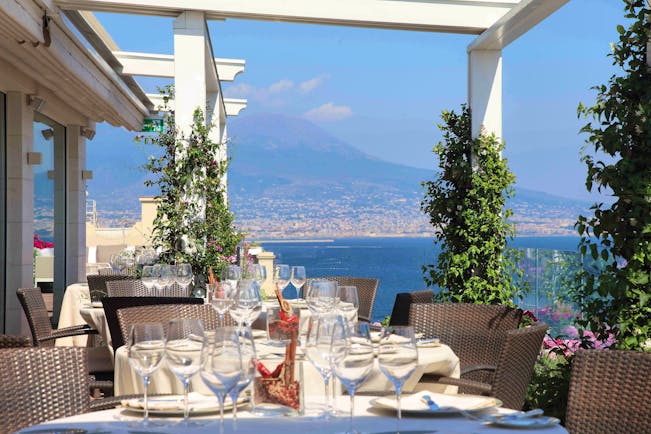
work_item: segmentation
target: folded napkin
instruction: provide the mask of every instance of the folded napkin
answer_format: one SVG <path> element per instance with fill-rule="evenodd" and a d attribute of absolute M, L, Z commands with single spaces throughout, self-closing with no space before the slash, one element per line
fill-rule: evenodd
<path fill-rule="evenodd" d="M 171 396 L 151 397 L 148 400 L 148 408 L 151 410 L 166 411 L 183 410 L 183 395 L 169 395 Z M 218 407 L 218 402 L 215 396 L 208 396 L 195 392 L 190 392 L 188 396 L 189 407 L 194 410 Z M 124 407 L 138 409 L 144 409 L 144 399 L 140 398 L 121 400 L 121 405 Z"/>
<path fill-rule="evenodd" d="M 428 339 L 421 341 L 417 341 L 417 347 L 420 348 L 427 348 L 440 347 L 441 345 L 440 340 L 438 339 Z"/>
<path fill-rule="evenodd" d="M 424 391 L 407 396 L 401 398 L 401 406 L 402 410 L 419 411 L 425 411 L 429 410 L 429 406 L 420 398 L 427 394 L 439 406 L 441 411 L 452 411 L 457 410 L 468 411 L 477 410 L 496 406 L 499 402 L 494 398 L 460 394 L 454 395 L 443 394 Z M 395 398 L 383 397 L 376 400 L 378 405 L 389 408 L 397 408 L 397 403 Z"/>

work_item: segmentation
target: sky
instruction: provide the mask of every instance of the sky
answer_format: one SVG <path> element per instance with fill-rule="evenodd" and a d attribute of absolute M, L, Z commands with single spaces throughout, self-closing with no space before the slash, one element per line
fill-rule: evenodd
<path fill-rule="evenodd" d="M 254 21 L 229 19 L 225 21 L 211 21 L 209 25 L 215 57 L 246 59 L 246 70 L 231 83 L 222 83 L 226 97 L 248 98 L 248 106 L 239 116 L 257 113 L 279 113 L 308 119 L 348 143 L 373 156 L 405 165 L 435 170 L 437 164 L 431 149 L 442 138 L 437 127 L 442 110 L 458 110 L 467 99 L 467 46 L 475 36 Z M 615 71 L 609 58 L 610 44 L 617 39 L 616 25 L 623 22 L 623 0 L 570 0 L 565 6 L 503 50 L 503 138 L 506 143 L 504 154 L 516 176 L 518 186 L 572 198 L 595 199 L 585 191 L 585 167 L 580 161 L 579 152 L 586 138 L 577 132 L 587 122 L 576 117 L 578 103 L 593 104 L 596 94 L 590 87 L 606 82 Z M 98 17 L 123 51 L 173 54 L 172 18 L 165 18 L 97 13 Z M 163 80 L 138 78 L 146 92 L 154 92 Z M 99 126 L 98 133 L 110 133 L 110 126 Z"/>

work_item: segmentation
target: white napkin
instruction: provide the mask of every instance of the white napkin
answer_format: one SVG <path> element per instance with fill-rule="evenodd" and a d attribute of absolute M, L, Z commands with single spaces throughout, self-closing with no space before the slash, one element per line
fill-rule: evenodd
<path fill-rule="evenodd" d="M 152 410 L 164 411 L 183 410 L 183 395 L 169 395 L 171 396 L 151 397 L 148 400 L 148 408 Z M 215 396 L 208 396 L 195 392 L 190 392 L 188 396 L 189 407 L 194 410 L 218 407 L 218 402 Z M 135 399 L 121 400 L 121 406 L 136 409 L 144 409 L 144 400 L 141 398 L 133 398 Z"/>
<path fill-rule="evenodd" d="M 417 341 L 417 347 L 420 348 L 429 348 L 438 347 L 442 346 L 439 339 L 428 339 L 430 340 L 422 341 Z"/>
<path fill-rule="evenodd" d="M 452 395 L 429 392 L 430 391 L 423 391 L 407 396 L 401 398 L 401 408 L 404 410 L 421 411 L 425 411 L 429 410 L 429 406 L 420 399 L 424 395 L 429 395 L 432 400 L 438 405 L 442 411 L 453 409 L 466 410 L 476 410 L 495 406 L 497 402 L 496 398 L 467 395 Z M 397 403 L 395 398 L 384 397 L 376 400 L 377 404 L 388 408 L 397 408 Z"/>

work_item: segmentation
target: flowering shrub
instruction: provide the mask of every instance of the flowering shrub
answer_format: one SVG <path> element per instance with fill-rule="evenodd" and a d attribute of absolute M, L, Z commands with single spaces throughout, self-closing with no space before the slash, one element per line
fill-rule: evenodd
<path fill-rule="evenodd" d="M 41 240 L 38 234 L 34 234 L 33 241 L 33 247 L 36 249 L 54 248 L 54 245 L 52 242 Z"/>

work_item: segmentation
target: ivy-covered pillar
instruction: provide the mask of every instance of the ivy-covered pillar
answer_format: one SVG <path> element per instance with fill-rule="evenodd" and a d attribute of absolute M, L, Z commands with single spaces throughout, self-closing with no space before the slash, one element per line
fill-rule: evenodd
<path fill-rule="evenodd" d="M 502 138 L 502 55 L 501 50 L 471 50 L 468 54 L 468 101 L 471 112 L 472 122 L 471 129 L 473 138 L 478 137 L 483 127 L 487 134 L 494 133 L 498 138 Z"/>

